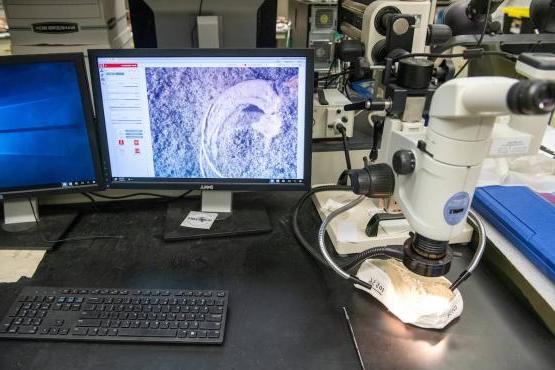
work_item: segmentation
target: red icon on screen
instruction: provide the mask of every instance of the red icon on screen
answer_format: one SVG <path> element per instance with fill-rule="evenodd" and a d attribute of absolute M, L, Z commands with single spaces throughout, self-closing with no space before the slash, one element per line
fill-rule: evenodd
<path fill-rule="evenodd" d="M 125 143 L 123 139 L 119 139 L 118 142 L 119 145 L 124 145 Z"/>
<path fill-rule="evenodd" d="M 140 148 L 135 148 L 135 152 L 134 150 L 135 154 L 140 154 Z"/>
<path fill-rule="evenodd" d="M 134 145 L 137 146 L 140 144 L 138 139 L 135 139 L 134 141 Z"/>

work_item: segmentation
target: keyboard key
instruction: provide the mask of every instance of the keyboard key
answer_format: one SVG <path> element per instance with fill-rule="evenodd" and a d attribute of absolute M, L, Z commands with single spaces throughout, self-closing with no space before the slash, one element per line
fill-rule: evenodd
<path fill-rule="evenodd" d="M 212 306 L 214 307 L 209 307 L 208 311 L 212 314 L 222 314 L 223 312 L 223 307 L 219 306 Z"/>
<path fill-rule="evenodd" d="M 220 322 L 222 319 L 222 315 L 218 314 L 208 314 L 210 315 L 206 315 L 206 320 L 209 321 L 216 322 Z"/>
<path fill-rule="evenodd" d="M 83 336 L 87 335 L 88 329 L 89 328 L 83 327 L 76 327 L 71 330 L 71 334 L 74 335 Z"/>
<path fill-rule="evenodd" d="M 79 321 L 78 319 L 76 326 L 81 327 L 100 327 L 101 323 L 101 320 L 95 319 L 80 319 Z"/>
<path fill-rule="evenodd" d="M 221 327 L 221 323 L 217 322 L 203 322 L 199 323 L 199 329 L 212 330 L 219 330 Z"/>
<path fill-rule="evenodd" d="M 82 319 L 96 319 L 100 318 L 100 314 L 99 312 L 91 311 L 82 311 L 79 317 Z"/>
<path fill-rule="evenodd" d="M 220 331 L 215 330 L 211 330 L 207 332 L 207 336 L 210 338 L 218 338 L 220 335 Z"/>
<path fill-rule="evenodd" d="M 33 334 L 37 333 L 38 329 L 38 327 L 34 326 L 23 326 L 19 328 L 18 333 L 19 334 Z"/>
<path fill-rule="evenodd" d="M 52 320 L 47 320 L 45 321 L 45 325 L 50 326 L 54 326 L 59 327 L 63 326 L 64 322 L 64 320 L 60 319 L 50 319 Z"/>
<path fill-rule="evenodd" d="M 167 330 L 157 329 L 120 329 L 118 336 L 152 337 L 176 337 L 177 333 L 177 330 L 173 330 L 171 329 Z"/>

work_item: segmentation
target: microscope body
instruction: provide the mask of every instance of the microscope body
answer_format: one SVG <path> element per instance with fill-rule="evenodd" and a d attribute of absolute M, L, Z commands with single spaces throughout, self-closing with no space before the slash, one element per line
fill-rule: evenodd
<path fill-rule="evenodd" d="M 530 154 L 536 153 L 547 123 L 546 114 L 555 108 L 555 83 L 539 80 L 519 80 L 502 77 L 475 77 L 451 80 L 440 86 L 433 94 L 429 109 L 429 119 L 427 124 L 416 114 L 408 121 L 408 115 L 386 114 L 377 163 L 387 165 L 393 169 L 394 185 L 392 195 L 415 233 L 405 244 L 405 265 L 413 271 L 428 276 L 444 275 L 449 269 L 451 258 L 449 241 L 462 232 L 469 210 L 484 159 L 488 157 Z M 495 131 L 497 117 L 511 115 L 513 119 L 505 130 Z M 519 143 L 520 150 L 514 152 L 500 150 L 499 142 Z M 390 106 L 397 105 L 393 101 Z"/>
<path fill-rule="evenodd" d="M 423 121 L 417 122 L 404 122 L 397 118 L 388 116 L 385 121 L 381 152 L 378 161 L 388 163 L 394 168 L 396 175 L 396 185 L 393 197 L 397 201 L 405 216 L 416 233 L 433 240 L 448 241 L 461 232 L 480 172 L 483 160 L 488 157 L 493 128 L 497 117 L 511 113 L 506 102 L 507 91 L 518 81 L 513 79 L 485 77 L 453 80 L 443 84 L 435 93 L 430 107 L 428 127 L 424 127 Z"/>

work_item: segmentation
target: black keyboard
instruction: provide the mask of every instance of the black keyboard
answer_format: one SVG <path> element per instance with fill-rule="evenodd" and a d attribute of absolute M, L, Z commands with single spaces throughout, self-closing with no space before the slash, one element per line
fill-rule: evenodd
<path fill-rule="evenodd" d="M 228 291 L 200 290 L 114 289 L 25 287 L 21 292 L 0 325 L 0 338 L 78 341 L 142 342 L 177 343 L 188 344 L 223 344 L 228 301 Z"/>

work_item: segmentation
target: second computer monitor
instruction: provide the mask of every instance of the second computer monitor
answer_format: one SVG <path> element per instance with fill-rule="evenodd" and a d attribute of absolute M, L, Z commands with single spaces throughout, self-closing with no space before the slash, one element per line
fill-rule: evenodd
<path fill-rule="evenodd" d="M 235 50 L 217 49 L 177 50 L 95 50 L 89 52 L 97 115 L 100 126 L 104 158 L 112 188 L 139 188 L 239 190 L 305 190 L 310 184 L 310 151 L 312 99 L 312 56 L 309 50 L 276 49 L 272 50 Z"/>

